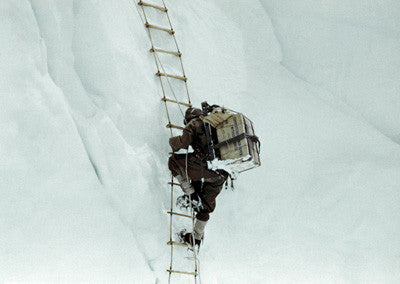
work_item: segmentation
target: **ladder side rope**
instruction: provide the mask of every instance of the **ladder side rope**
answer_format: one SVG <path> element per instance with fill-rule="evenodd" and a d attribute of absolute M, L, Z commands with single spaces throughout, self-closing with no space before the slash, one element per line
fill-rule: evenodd
<path fill-rule="evenodd" d="M 148 37 L 152 46 L 154 46 L 150 31 L 149 29 L 145 29 Z M 164 99 L 165 98 L 166 98 L 165 94 L 165 90 L 161 77 L 159 77 L 161 87 Z M 170 116 L 166 102 L 165 103 L 165 108 L 167 117 L 169 124 L 171 121 Z M 145 21 L 142 16 L 136 4 L 135 7 L 141 20 L 143 24 L 144 25 L 145 25 Z M 157 70 L 159 71 L 160 70 L 159 65 L 155 52 L 153 54 Z M 173 136 L 173 132 L 171 127 L 170 131 L 170 135 L 171 137 Z M 142 8 L 142 9 L 144 13 L 143 5 Z"/>
<path fill-rule="evenodd" d="M 166 10 L 167 8 L 166 13 L 167 17 L 171 30 L 172 28 L 173 30 L 172 25 L 168 11 L 167 7 L 166 9 L 165 1 L 163 0 L 162 1 L 163 5 Z M 175 44 L 177 48 L 178 52 L 180 52 L 180 51 L 176 38 L 175 34 L 172 34 Z M 184 68 L 182 59 L 180 56 L 180 62 L 183 75 L 186 77 Z M 190 104 L 190 99 L 188 87 L 186 81 L 185 84 L 188 100 Z"/>
<path fill-rule="evenodd" d="M 156 66 L 159 74 L 159 66 L 163 70 L 164 74 L 167 74 L 163 65 L 156 51 L 151 35 L 150 29 L 146 23 L 148 23 L 146 13 L 144 9 L 144 5 L 140 5 L 142 9 L 145 22 L 142 17 L 136 4 L 135 5 L 137 11 L 143 24 L 143 25 L 147 27 L 148 36 L 152 46 L 152 49 L 156 52 L 152 52 L 154 56 Z M 174 178 L 171 174 L 171 182 L 168 183 L 171 185 L 171 203 L 170 226 L 170 233 L 171 253 L 171 259 L 169 273 L 169 284 L 170 282 L 172 273 L 183 273 L 181 272 L 172 270 L 173 260 L 173 244 L 176 243 L 172 241 L 172 218 L 174 214 L 172 214 L 173 210 L 173 188 L 176 183 L 174 183 Z M 165 91 L 161 77 L 162 76 L 157 76 L 159 77 L 162 90 L 164 98 L 163 99 L 165 106 L 169 125 L 171 125 L 170 115 L 169 115 L 167 103 L 167 99 L 165 95 Z M 200 275 L 198 272 L 198 261 L 197 257 L 196 250 L 194 249 L 195 273 L 185 273 L 194 275 L 195 284 L 197 281 L 197 277 L 198 275 L 201 284 Z M 172 86 L 167 76 L 165 76 L 172 93 L 176 101 L 178 102 L 178 100 Z M 171 23 L 164 0 L 162 0 L 164 7 L 165 11 L 167 15 L 171 30 L 173 30 Z M 185 79 L 185 86 L 189 104 L 190 106 L 190 98 L 187 83 Z M 191 204 L 192 225 L 192 229 L 194 229 L 194 211 Z M 179 54 L 181 54 L 174 33 L 172 33 L 177 49 Z M 181 66 L 184 77 L 186 77 L 184 70 L 181 56 L 179 56 Z M 188 151 L 186 154 L 186 176 L 187 174 L 187 161 Z M 177 103 L 182 115 L 184 117 L 180 104 Z M 170 128 L 171 136 L 173 135 L 172 128 Z"/>
<path fill-rule="evenodd" d="M 160 73 L 159 66 L 160 66 L 164 74 L 168 74 L 167 73 L 158 55 L 158 52 L 153 52 L 153 54 L 155 58 L 158 73 Z M 144 21 L 143 19 L 139 11 L 138 10 L 141 19 L 145 27 L 147 22 L 148 24 L 148 21 L 144 6 L 141 6 L 144 18 Z M 176 101 L 178 101 L 176 94 L 168 77 L 169 76 L 164 76 L 166 79 L 170 89 Z M 150 29 L 147 29 L 149 38 L 153 49 L 155 50 L 154 42 L 153 41 L 151 35 Z M 188 98 L 188 100 L 190 104 L 190 99 L 189 95 L 186 80 L 185 83 L 186 89 L 189 100 Z M 175 42 L 178 52 L 180 52 L 177 42 L 174 35 L 172 35 L 174 38 Z M 180 112 L 184 118 L 184 114 L 181 107 L 180 107 L 178 103 L 179 108 Z M 181 66 L 183 66 L 181 57 L 179 57 L 180 63 L 181 61 Z M 161 75 L 160 77 L 159 75 L 161 84 L 163 84 L 162 82 Z M 182 71 L 182 72 L 185 78 L 186 77 L 184 71 Z M 163 92 L 164 98 L 166 98 L 165 92 Z M 166 8 L 165 3 L 162 4 L 164 4 L 164 8 Z M 172 25 L 171 27 L 170 25 L 171 29 L 172 31 Z M 165 13 L 168 15 L 168 12 Z"/>
<path fill-rule="evenodd" d="M 167 17 L 171 30 L 173 30 L 173 29 L 170 17 L 164 0 L 162 0 L 163 5 L 165 9 Z M 198 260 L 196 251 L 195 246 L 193 250 L 194 255 L 195 265 L 195 272 L 197 272 L 200 267 L 198 267 Z M 186 167 L 185 165 L 186 171 L 186 176 L 187 180 L 189 180 L 188 175 L 188 150 L 187 148 L 186 157 Z M 187 77 L 186 76 L 183 64 L 182 58 L 183 57 L 179 56 L 182 72 L 184 77 Z M 175 33 L 172 34 L 172 35 L 177 49 L 179 53 L 181 53 L 176 39 Z M 190 99 L 189 92 L 186 80 L 185 85 L 189 103 L 190 103 Z M 194 211 L 191 201 L 190 203 L 190 209 L 192 216 L 194 216 Z M 194 232 L 195 219 L 193 217 L 192 219 L 192 232 Z M 194 234 L 192 234 L 192 242 L 194 245 L 195 241 L 194 238 Z M 200 284 L 201 284 L 200 271 L 199 272 L 199 278 Z M 196 279 L 195 277 L 195 281 L 196 283 Z"/>
<path fill-rule="evenodd" d="M 160 65 L 162 70 L 165 74 L 167 74 L 163 65 L 157 53 L 158 52 L 153 52 L 153 54 L 158 72 L 160 72 L 160 67 L 159 69 Z M 144 20 L 137 7 L 137 5 L 135 5 L 136 8 L 139 14 L 141 20 L 144 25 L 146 25 L 145 23 L 149 22 L 148 21 L 145 11 L 144 6 L 141 6 L 144 18 Z M 165 77 L 166 79 L 170 89 L 176 101 L 178 101 L 177 97 L 170 82 L 168 77 L 166 75 Z M 148 36 L 153 49 L 155 49 L 153 39 L 152 40 L 150 29 L 147 28 L 147 34 Z M 162 76 L 158 76 L 159 78 L 163 94 L 163 97 L 166 98 L 165 91 L 161 77 Z M 171 124 L 171 121 L 166 101 L 165 100 L 165 105 L 169 124 Z M 179 109 L 184 118 L 184 114 L 179 104 L 178 105 Z M 171 136 L 173 136 L 172 128 L 171 130 L 170 128 Z M 190 104 L 190 99 L 189 102 Z"/>
<path fill-rule="evenodd" d="M 198 271 L 197 258 L 197 254 L 195 244 L 194 234 L 195 218 L 192 218 L 192 230 L 191 239 L 192 237 L 193 250 L 195 266 L 195 273 L 199 272 Z M 186 176 L 187 180 L 189 180 L 188 171 L 188 148 L 186 152 L 185 166 Z M 192 202 L 190 201 L 190 210 L 192 217 L 195 214 Z M 191 197 L 189 194 L 189 198 L 191 201 Z M 195 277 L 195 284 L 197 282 Z"/>

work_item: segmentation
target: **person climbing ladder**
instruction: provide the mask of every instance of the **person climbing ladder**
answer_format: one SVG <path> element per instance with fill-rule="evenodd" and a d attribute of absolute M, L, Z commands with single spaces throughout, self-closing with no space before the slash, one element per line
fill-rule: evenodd
<path fill-rule="evenodd" d="M 168 163 L 169 168 L 173 175 L 178 181 L 185 195 L 178 198 L 177 203 L 182 207 L 188 208 L 191 202 L 196 214 L 196 219 L 193 232 L 181 231 L 180 236 L 181 241 L 192 247 L 197 246 L 199 247 L 204 237 L 205 227 L 210 217 L 210 213 L 213 212 L 216 206 L 216 199 L 229 175 L 223 170 L 209 170 L 207 166 L 207 161 L 208 146 L 204 123 L 200 118 L 202 111 L 197 108 L 190 107 L 186 110 L 184 121 L 185 126 L 182 135 L 169 138 L 169 144 L 174 152 L 183 149 L 188 149 L 190 144 L 195 152 L 183 154 L 179 154 L 173 153 L 170 157 Z"/>

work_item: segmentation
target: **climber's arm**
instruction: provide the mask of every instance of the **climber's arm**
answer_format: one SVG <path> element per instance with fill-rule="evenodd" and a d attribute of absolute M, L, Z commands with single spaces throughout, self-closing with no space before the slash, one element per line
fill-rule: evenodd
<path fill-rule="evenodd" d="M 194 130 L 190 122 L 184 129 L 182 135 L 178 136 L 172 137 L 169 139 L 169 143 L 171 147 L 174 152 L 179 150 L 182 149 L 187 149 L 191 143 L 192 143 L 194 134 Z"/>

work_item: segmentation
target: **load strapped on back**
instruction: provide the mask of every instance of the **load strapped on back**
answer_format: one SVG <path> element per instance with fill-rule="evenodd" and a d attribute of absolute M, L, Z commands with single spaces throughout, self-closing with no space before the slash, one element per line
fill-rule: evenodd
<path fill-rule="evenodd" d="M 258 138 L 255 134 L 252 121 L 242 114 L 216 105 L 211 106 L 206 102 L 202 102 L 202 116 L 200 117 L 204 123 L 205 127 L 208 146 L 208 153 L 207 157 L 208 163 L 210 169 L 222 169 L 231 174 L 236 174 L 257 167 L 261 165 L 259 154 L 260 154 L 260 143 Z"/>

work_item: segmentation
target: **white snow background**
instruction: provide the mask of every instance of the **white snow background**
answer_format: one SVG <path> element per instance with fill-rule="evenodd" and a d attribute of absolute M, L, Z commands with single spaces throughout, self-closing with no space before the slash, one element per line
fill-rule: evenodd
<path fill-rule="evenodd" d="M 223 105 L 244 113 L 253 120 L 262 144 L 261 167 L 240 175 L 234 191 L 223 191 L 218 198 L 216 211 L 212 214 L 200 256 L 201 282 L 207 283 L 400 283 L 400 2 L 392 0 L 373 1 L 355 0 L 316 1 L 262 0 L 167 0 L 167 5 L 181 50 L 194 106 L 203 101 Z M 168 136 L 167 123 L 148 39 L 132 0 L 0 0 L 0 283 L 166 283 L 169 264 L 169 219 L 166 213 L 169 206 Z M 174 283 L 191 283 L 192 277 L 175 275 Z M 183 248 L 175 259 L 189 255 Z M 175 265 L 187 268 L 189 264 L 178 261 Z"/>

